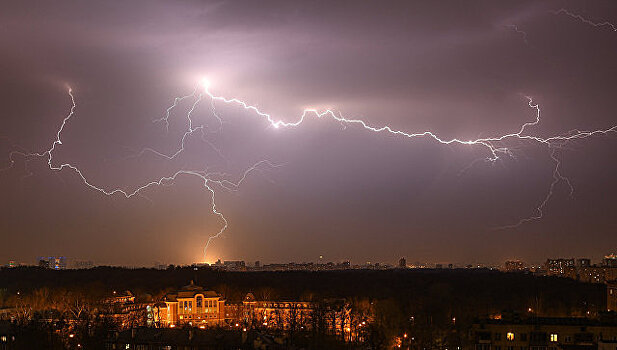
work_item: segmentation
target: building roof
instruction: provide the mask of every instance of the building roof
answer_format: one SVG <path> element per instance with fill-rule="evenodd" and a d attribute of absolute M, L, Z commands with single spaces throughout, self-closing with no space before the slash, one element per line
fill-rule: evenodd
<path fill-rule="evenodd" d="M 487 319 L 477 322 L 481 324 L 504 325 L 526 325 L 549 326 L 561 325 L 564 326 L 617 326 L 617 319 L 595 319 L 579 317 L 530 317 L 526 318 L 498 319 Z"/>
<path fill-rule="evenodd" d="M 165 296 L 165 301 L 177 301 L 178 298 L 193 298 L 197 295 L 200 294 L 207 298 L 222 298 L 219 294 L 214 291 L 208 290 L 200 286 L 194 284 L 194 281 L 191 281 L 190 284 L 183 287 L 174 293 L 170 293 Z"/>

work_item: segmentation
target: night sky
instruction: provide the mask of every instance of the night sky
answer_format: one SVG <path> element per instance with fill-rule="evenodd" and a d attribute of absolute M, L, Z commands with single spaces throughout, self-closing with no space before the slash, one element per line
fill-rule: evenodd
<path fill-rule="evenodd" d="M 200 1 L 30 1 L 4 2 L 0 7 L 0 118 L 0 263 L 14 260 L 33 264 L 38 255 L 59 255 L 107 264 L 140 265 L 202 262 L 204 243 L 224 225 L 211 210 L 213 198 L 199 177 L 184 175 L 127 199 L 120 194 L 107 196 L 86 186 L 73 170 L 52 171 L 45 157 L 23 157 L 23 153 L 48 151 L 71 107 L 70 86 L 77 106 L 54 151 L 52 163 L 76 165 L 92 184 L 110 191 L 118 187 L 129 191 L 180 170 L 208 171 L 237 182 L 247 168 L 261 160 L 269 160 L 248 175 L 236 192 L 214 186 L 217 209 L 226 216 L 230 227 L 210 245 L 206 260 L 316 261 L 321 254 L 326 261 L 391 262 L 404 255 L 409 262 L 497 264 L 514 257 L 532 263 L 559 256 L 599 258 L 617 250 L 617 132 L 576 140 L 551 148 L 575 190 L 572 197 L 566 181 L 559 181 L 545 206 L 543 217 L 509 229 L 495 229 L 535 215 L 551 186 L 555 164 L 546 144 L 513 139 L 502 145 L 512 152 L 491 163 L 487 148 L 480 145 L 441 144 L 430 137 L 406 138 L 328 119 L 309 118 L 297 128 L 275 128 L 252 111 L 204 98 L 191 116 L 205 131 L 187 136 L 184 152 L 171 161 L 141 149 L 149 147 L 169 155 L 179 148 L 194 97 L 183 100 L 171 111 L 169 131 L 158 121 L 179 96 L 190 95 L 205 76 L 214 95 L 245 100 L 278 120 L 297 121 L 304 108 L 332 109 L 346 117 L 409 132 L 430 131 L 442 138 L 467 140 L 513 133 L 537 117 L 526 96 L 539 105 L 542 120 L 524 131 L 540 137 L 564 134 L 571 130 L 606 130 L 617 124 L 617 31 L 607 21 L 617 24 L 617 2 L 593 2 L 305 1 Z"/>

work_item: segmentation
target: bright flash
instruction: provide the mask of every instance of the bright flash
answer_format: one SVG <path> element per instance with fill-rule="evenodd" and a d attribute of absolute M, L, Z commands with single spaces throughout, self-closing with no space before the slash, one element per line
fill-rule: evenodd
<path fill-rule="evenodd" d="M 202 77 L 199 81 L 199 85 L 205 89 L 206 90 L 211 86 L 211 82 L 208 78 L 204 77 Z"/>

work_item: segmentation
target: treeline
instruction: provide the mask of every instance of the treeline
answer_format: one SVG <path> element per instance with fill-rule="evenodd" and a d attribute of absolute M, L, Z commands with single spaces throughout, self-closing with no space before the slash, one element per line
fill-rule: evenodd
<path fill-rule="evenodd" d="M 314 301 L 343 298 L 354 303 L 369 304 L 373 315 L 370 336 L 375 343 L 382 342 L 391 344 L 391 340 L 405 335 L 416 340 L 416 345 L 429 348 L 464 345 L 465 337 L 475 318 L 488 316 L 508 310 L 524 314 L 530 312 L 545 316 L 580 316 L 593 315 L 605 309 L 605 286 L 552 277 L 538 277 L 521 273 L 504 273 L 487 269 L 397 270 L 378 271 L 368 270 L 264 272 L 227 272 L 198 267 L 174 267 L 166 270 L 100 267 L 92 269 L 56 271 L 37 268 L 1 269 L 0 274 L 0 307 L 17 307 L 26 300 L 37 302 L 47 300 L 58 300 L 58 312 L 69 313 L 76 311 L 76 300 L 94 300 L 109 296 L 115 291 L 131 290 L 142 301 L 158 301 L 167 293 L 193 281 L 197 284 L 222 294 L 229 303 L 240 303 L 247 292 L 252 292 L 258 300 L 279 300 Z"/>
<path fill-rule="evenodd" d="M 453 309 L 470 306 L 479 314 L 488 314 L 505 309 L 522 310 L 532 307 L 538 312 L 548 315 L 567 315 L 575 312 L 603 310 L 605 306 L 605 286 L 583 283 L 567 279 L 535 276 L 478 269 L 430 270 L 389 270 L 385 271 L 351 270 L 315 272 L 303 271 L 275 272 L 229 272 L 193 267 L 171 268 L 166 270 L 101 267 L 84 270 L 69 270 L 57 271 L 32 267 L 0 269 L 0 287 L 4 294 L 27 293 L 42 288 L 86 291 L 90 294 L 109 295 L 113 291 L 131 290 L 136 295 L 147 294 L 156 295 L 167 290 L 177 289 L 193 280 L 197 284 L 216 291 L 231 301 L 239 301 L 250 291 L 260 300 L 260 294 L 268 299 L 307 300 L 314 298 L 338 298 L 361 297 L 381 299 L 409 300 L 436 309 L 445 307 Z"/>

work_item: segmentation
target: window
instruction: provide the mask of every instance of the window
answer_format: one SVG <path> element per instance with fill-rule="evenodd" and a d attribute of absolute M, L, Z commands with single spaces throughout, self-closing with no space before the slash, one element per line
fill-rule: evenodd
<path fill-rule="evenodd" d="M 196 306 L 197 308 L 201 308 L 203 304 L 203 298 L 201 296 L 197 296 L 196 301 Z"/>
<path fill-rule="evenodd" d="M 554 333 L 551 333 L 550 336 L 550 341 L 553 342 L 558 342 L 558 334 Z"/>
<path fill-rule="evenodd" d="M 192 310 L 192 301 L 188 301 L 188 306 L 189 310 Z"/>
<path fill-rule="evenodd" d="M 500 341 L 501 339 L 501 333 L 495 333 L 495 336 L 494 337 L 496 341 Z"/>
<path fill-rule="evenodd" d="M 512 332 L 508 332 L 506 336 L 506 339 L 509 341 L 514 341 L 515 337 L 515 334 Z"/>

